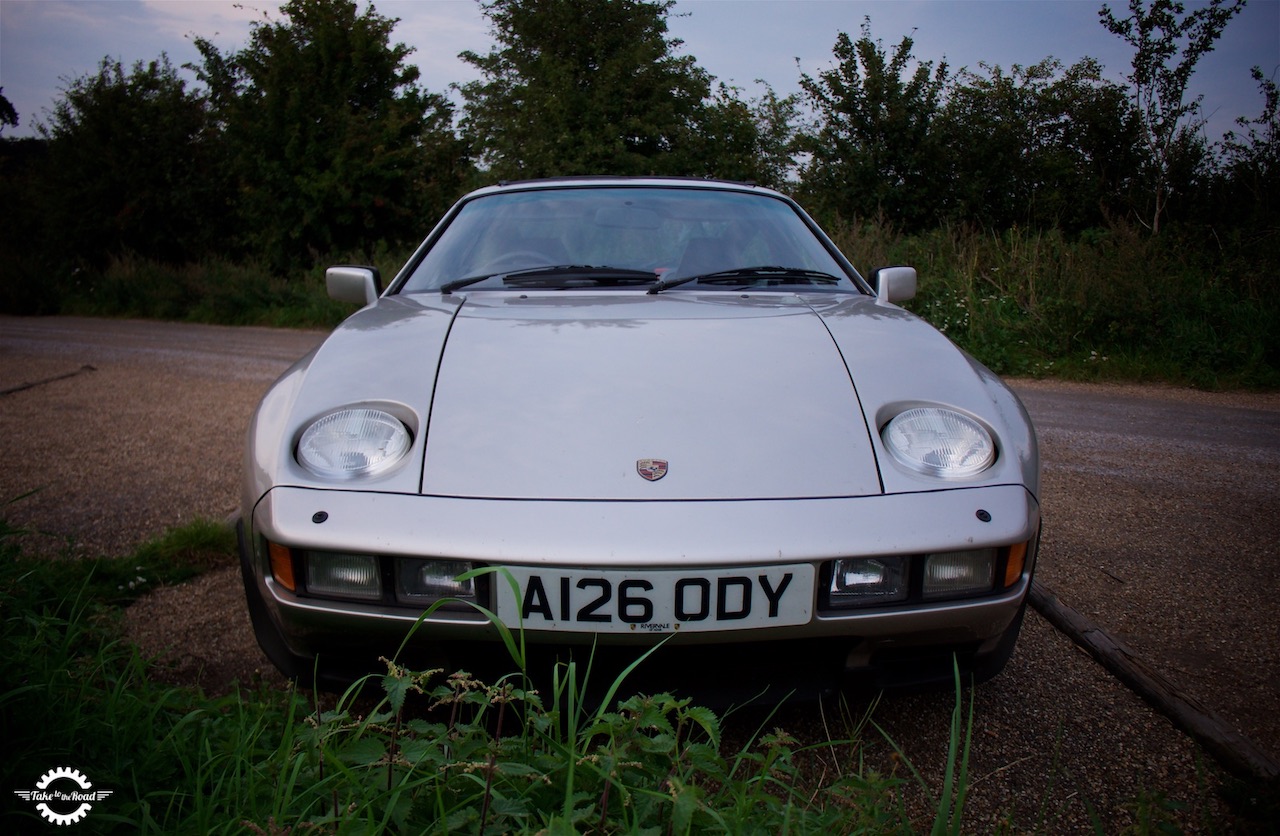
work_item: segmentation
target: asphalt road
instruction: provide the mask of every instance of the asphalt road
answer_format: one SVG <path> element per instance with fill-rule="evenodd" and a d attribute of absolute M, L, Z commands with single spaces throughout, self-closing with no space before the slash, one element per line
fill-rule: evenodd
<path fill-rule="evenodd" d="M 1042 445 L 1045 534 L 1037 581 L 1144 655 L 1161 672 L 1275 757 L 1280 759 L 1280 635 L 1273 609 L 1280 566 L 1276 515 L 1280 508 L 1280 395 L 1198 393 L 1172 389 L 1014 381 L 1014 387 L 1034 417 Z M 235 509 L 242 436 L 252 409 L 270 381 L 323 337 L 317 332 L 63 318 L 0 318 L 0 424 L 7 466 L 0 468 L 0 503 L 36 491 L 0 509 L 10 521 L 43 531 L 42 545 L 72 543 L 75 553 L 122 553 L 141 540 L 196 517 L 224 518 Z M 1007 672 L 975 691 L 967 832 L 988 832 L 1005 820 L 1018 831 L 1090 832 L 1093 816 L 1111 833 L 1134 820 L 1134 801 L 1164 796 L 1178 803 L 1147 805 L 1189 831 L 1239 827 L 1219 793 L 1220 777 L 1199 748 L 1033 613 Z M 215 690 L 270 673 L 250 637 L 234 567 L 229 566 L 184 587 L 160 590 L 134 607 L 129 621 L 140 645 L 170 660 L 170 676 Z M 874 721 L 900 745 L 936 793 L 954 699 L 946 694 L 887 697 L 874 709 Z M 793 708 L 770 720 L 807 742 L 844 737 L 845 720 L 836 709 Z M 829 774 L 862 762 L 914 782 L 876 730 L 867 729 L 860 750 L 809 765 Z M 908 805 L 924 806 L 927 793 L 904 789 Z M 860 719 L 870 706 L 848 705 L 848 722 Z"/>

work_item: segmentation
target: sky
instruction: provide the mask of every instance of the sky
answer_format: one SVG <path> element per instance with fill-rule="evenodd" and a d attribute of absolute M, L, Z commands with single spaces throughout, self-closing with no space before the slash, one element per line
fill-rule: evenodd
<path fill-rule="evenodd" d="M 965 67 L 977 71 L 979 62 L 1004 68 L 1035 63 L 1052 56 L 1068 66 L 1087 56 L 1101 61 L 1107 78 L 1121 83 L 1130 69 L 1132 49 L 1098 22 L 1102 0 L 677 0 L 669 24 L 670 36 L 684 41 L 677 54 L 690 55 L 716 79 L 739 87 L 746 98 L 762 93 L 761 79 L 781 95 L 799 91 L 800 73 L 814 76 L 833 65 L 832 48 L 840 31 L 857 38 L 864 18 L 870 17 L 871 33 L 889 52 L 907 34 L 914 39 L 913 55 L 921 61 L 946 61 L 953 72 Z M 20 126 L 5 130 L 5 137 L 33 136 L 70 80 L 95 72 L 103 57 L 120 60 L 126 67 L 167 54 L 175 66 L 198 61 L 193 39 L 203 36 L 227 53 L 247 45 L 251 22 L 279 9 L 273 0 L 0 0 L 0 87 L 19 113 Z M 1216 140 L 1241 117 L 1257 118 L 1264 103 L 1249 70 L 1257 64 L 1267 77 L 1280 80 L 1280 0 L 1249 0 L 1245 10 L 1230 23 L 1212 53 L 1201 60 L 1189 86 L 1190 95 L 1202 95 L 1209 140 Z M 457 57 L 464 49 L 486 54 L 493 44 L 489 24 L 476 0 L 374 0 L 377 13 L 400 20 L 391 37 L 415 49 L 408 60 L 422 71 L 421 84 L 432 92 L 448 93 L 450 84 L 477 79 L 477 71 Z M 1110 0 L 1118 15 L 1126 12 L 1128 0 Z M 1187 0 L 1188 9 L 1206 4 Z"/>

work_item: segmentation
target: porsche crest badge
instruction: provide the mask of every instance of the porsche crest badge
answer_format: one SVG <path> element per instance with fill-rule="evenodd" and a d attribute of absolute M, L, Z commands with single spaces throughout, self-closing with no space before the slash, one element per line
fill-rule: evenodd
<path fill-rule="evenodd" d="M 637 460 L 636 465 L 636 469 L 640 476 L 649 481 L 656 481 L 664 477 L 668 471 L 668 461 L 659 459 L 646 458 Z"/>

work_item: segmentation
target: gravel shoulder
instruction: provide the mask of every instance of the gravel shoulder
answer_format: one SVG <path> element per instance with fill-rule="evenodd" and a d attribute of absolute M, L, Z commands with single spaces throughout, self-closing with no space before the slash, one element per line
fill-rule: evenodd
<path fill-rule="evenodd" d="M 1274 600 L 1280 585 L 1280 539 L 1275 518 L 1280 505 L 1280 394 L 1203 393 L 1162 387 L 1104 386 L 1018 381 L 1014 385 L 1036 419 L 1044 464 L 1045 544 L 1036 578 L 1069 604 L 1139 652 L 1182 689 L 1209 706 L 1276 759 L 1280 759 L 1280 633 L 1275 627 Z M 1066 398 L 1076 404 L 1088 421 L 1062 420 L 1054 402 Z"/>
<path fill-rule="evenodd" d="M 1274 518 L 1280 503 L 1280 394 L 1214 394 L 1147 386 L 1088 386 L 1038 381 L 1013 381 L 1038 426 L 1044 463 L 1045 538 L 1037 580 L 1148 657 L 1162 672 L 1280 759 L 1280 636 L 1273 613 L 1280 542 Z M 74 554 L 127 553 L 135 544 L 197 517 L 223 519 L 235 510 L 242 438 L 251 412 L 272 379 L 321 340 L 321 333 L 80 319 L 29 320 L 0 317 L 0 391 L 35 382 L 40 384 L 0 396 L 0 428 L 11 456 L 0 472 L 0 503 L 36 491 L 3 507 L 9 521 L 45 532 L 42 545 L 74 543 Z M 1032 612 L 1007 672 L 975 691 L 969 832 L 989 832 L 1000 826 L 996 811 L 1013 811 L 1013 831 L 1090 832 L 1094 814 L 1110 833 L 1133 821 L 1132 801 L 1162 793 L 1186 806 L 1168 814 L 1187 832 L 1235 828 L 1217 789 L 1221 779 L 1196 746 Z M 280 683 L 253 640 L 236 566 L 228 565 L 182 586 L 156 590 L 129 609 L 128 623 L 135 642 L 164 661 L 167 678 L 217 691 L 258 681 Z M 953 700 L 947 693 L 885 698 L 873 718 L 932 781 L 943 762 Z M 838 710 L 795 707 L 769 719 L 809 743 L 843 735 Z M 866 730 L 864 748 L 820 768 L 845 769 L 857 758 L 912 780 L 876 731 Z M 869 706 L 849 705 L 855 719 Z"/>

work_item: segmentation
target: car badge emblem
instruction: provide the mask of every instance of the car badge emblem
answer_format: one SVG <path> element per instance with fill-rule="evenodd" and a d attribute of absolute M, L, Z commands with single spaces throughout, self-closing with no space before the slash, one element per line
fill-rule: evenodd
<path fill-rule="evenodd" d="M 656 481 L 664 477 L 668 471 L 668 461 L 659 459 L 646 458 L 637 460 L 636 465 L 636 469 L 640 476 L 649 481 Z"/>

